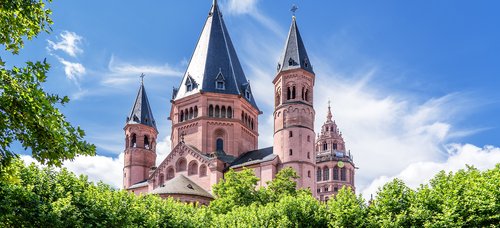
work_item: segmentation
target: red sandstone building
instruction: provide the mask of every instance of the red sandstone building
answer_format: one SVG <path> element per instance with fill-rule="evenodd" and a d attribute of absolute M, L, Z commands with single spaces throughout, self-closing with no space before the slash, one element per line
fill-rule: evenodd
<path fill-rule="evenodd" d="M 126 144 L 123 177 L 123 188 L 136 194 L 145 193 L 158 194 L 162 197 L 173 197 L 185 202 L 199 202 L 206 205 L 212 198 L 212 186 L 220 181 L 229 169 L 240 170 L 244 167 L 251 168 L 260 179 L 259 186 L 266 186 L 266 182 L 272 180 L 280 169 L 291 166 L 300 177 L 297 181 L 298 188 L 307 188 L 320 200 L 324 201 L 333 195 L 343 186 L 350 186 L 354 191 L 354 165 L 350 152 L 346 151 L 344 140 L 334 121 L 329 106 L 327 120 L 316 138 L 314 127 L 315 113 L 313 102 L 315 75 L 297 26 L 296 20 L 294 15 L 282 55 L 277 66 L 277 72 L 273 81 L 275 106 L 274 113 L 274 142 L 272 147 L 258 149 L 258 115 L 262 113 L 259 109 L 252 93 L 252 88 L 243 71 L 216 1 L 214 1 L 192 57 L 179 87 L 173 90 L 169 119 L 172 123 L 171 142 L 171 153 L 159 164 L 155 164 L 156 156 L 156 144 L 158 132 L 144 87 L 142 83 L 131 112 L 127 118 L 125 129 Z"/>

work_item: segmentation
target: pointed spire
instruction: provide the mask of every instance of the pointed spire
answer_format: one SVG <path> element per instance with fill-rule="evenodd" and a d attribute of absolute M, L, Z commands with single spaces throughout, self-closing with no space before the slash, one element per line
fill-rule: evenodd
<path fill-rule="evenodd" d="M 304 45 L 296 22 L 295 14 L 292 18 L 292 22 L 288 36 L 283 53 L 278 64 L 278 72 L 294 69 L 298 69 L 299 68 L 307 71 L 314 74 L 314 72 L 306 51 L 306 49 Z"/>
<path fill-rule="evenodd" d="M 145 74 L 141 74 L 141 84 L 135 101 L 131 111 L 127 119 L 127 124 L 141 124 L 146 125 L 152 127 L 156 129 L 156 124 L 149 103 L 144 85 L 143 79 Z"/>
<path fill-rule="evenodd" d="M 327 117 L 327 121 L 331 122 L 332 120 L 332 116 L 330 103 L 331 103 L 329 99 L 328 104 L 328 110 Z"/>
<path fill-rule="evenodd" d="M 217 93 L 241 95 L 247 99 L 249 103 L 257 109 L 257 106 L 252 96 L 245 96 L 245 91 L 242 89 L 248 82 L 241 66 L 223 19 L 222 13 L 221 13 L 216 0 L 214 0 L 201 34 L 184 76 L 174 100 L 177 100 L 193 94 L 199 93 L 200 91 Z M 222 75 L 225 79 L 221 81 L 218 75 Z M 222 83 L 224 87 L 217 87 L 218 83 Z"/>

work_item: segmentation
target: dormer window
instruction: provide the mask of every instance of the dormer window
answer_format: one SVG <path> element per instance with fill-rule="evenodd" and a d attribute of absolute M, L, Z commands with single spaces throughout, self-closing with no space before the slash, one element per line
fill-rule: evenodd
<path fill-rule="evenodd" d="M 221 90 L 225 90 L 225 79 L 221 71 L 221 68 L 219 68 L 219 72 L 216 77 L 216 81 L 215 83 L 216 89 Z"/>
<path fill-rule="evenodd" d="M 189 75 L 188 76 L 185 83 L 186 87 L 186 92 L 192 91 L 196 86 L 196 83 L 193 78 Z"/>
<path fill-rule="evenodd" d="M 249 101 L 251 99 L 251 95 L 249 90 L 247 90 L 249 89 L 245 90 L 245 96 Z"/>
<path fill-rule="evenodd" d="M 292 66 L 294 62 L 292 58 L 289 58 L 289 62 L 288 60 L 289 66 Z"/>

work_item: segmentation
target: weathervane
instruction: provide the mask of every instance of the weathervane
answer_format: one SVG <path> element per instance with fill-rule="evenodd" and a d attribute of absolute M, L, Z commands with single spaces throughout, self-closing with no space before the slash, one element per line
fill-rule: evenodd
<path fill-rule="evenodd" d="M 143 74 L 142 72 L 140 76 L 141 80 L 142 85 L 143 84 L 143 80 L 145 76 L 144 72 Z"/>
<path fill-rule="evenodd" d="M 293 4 L 291 9 L 290 10 L 292 13 L 294 17 L 295 15 L 295 14 L 298 9 L 298 7 L 294 4 Z"/>

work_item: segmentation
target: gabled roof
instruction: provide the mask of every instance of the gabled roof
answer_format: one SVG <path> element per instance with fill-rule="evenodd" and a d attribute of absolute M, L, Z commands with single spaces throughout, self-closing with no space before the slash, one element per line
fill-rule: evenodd
<path fill-rule="evenodd" d="M 190 195 L 201 196 L 210 198 L 214 198 L 210 193 L 206 191 L 194 182 L 188 178 L 181 174 L 180 174 L 165 183 L 164 185 L 157 188 L 150 192 L 152 194 L 179 194 Z"/>
<path fill-rule="evenodd" d="M 143 82 L 142 81 L 135 101 L 131 111 L 126 120 L 127 124 L 141 124 L 149 126 L 154 128 L 157 130 L 155 121 L 150 107 L 149 102 Z"/>
<path fill-rule="evenodd" d="M 297 25 L 295 16 L 292 17 L 292 22 L 288 36 L 283 53 L 278 64 L 278 72 L 294 69 L 300 68 L 314 74 L 313 69 L 307 54 L 306 49 L 304 45 Z"/>
<path fill-rule="evenodd" d="M 243 84 L 248 83 L 225 25 L 223 18 L 216 1 L 214 1 L 195 49 L 183 78 L 181 83 L 174 97 L 174 101 L 202 91 L 207 92 L 241 95 L 245 97 L 241 87 Z M 224 79 L 224 89 L 217 88 L 216 85 L 217 80 Z M 258 109 L 255 101 L 252 96 L 247 100 L 251 105 Z M 193 80 L 195 85 L 189 88 L 187 84 L 187 80 Z"/>
<path fill-rule="evenodd" d="M 235 160 L 230 164 L 230 168 L 236 168 L 264 162 L 273 160 L 277 155 L 273 153 L 273 147 L 266 147 L 268 148 L 264 148 L 252 151 L 247 152 L 242 155 Z"/>

